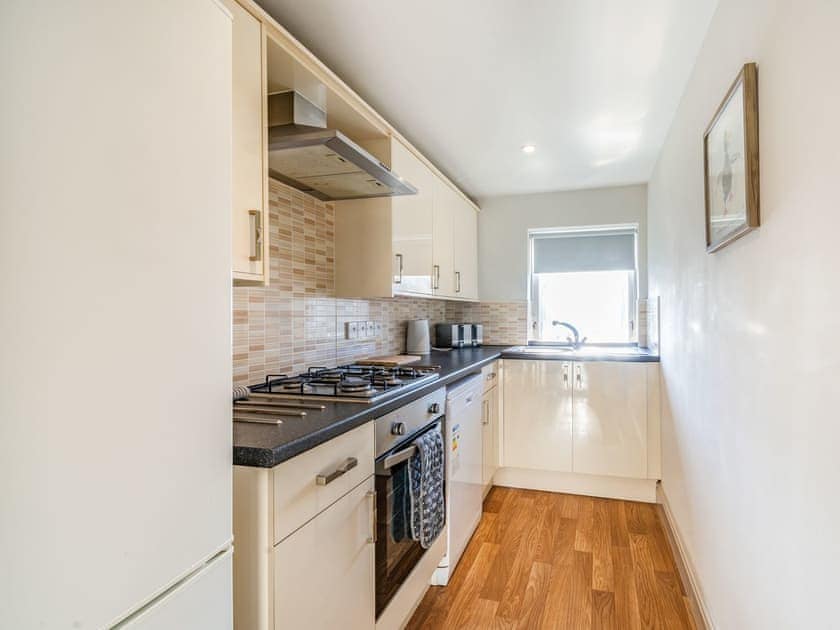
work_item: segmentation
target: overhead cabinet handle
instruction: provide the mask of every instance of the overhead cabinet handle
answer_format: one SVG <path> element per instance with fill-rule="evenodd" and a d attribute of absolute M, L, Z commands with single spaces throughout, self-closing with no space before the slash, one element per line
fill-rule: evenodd
<path fill-rule="evenodd" d="M 439 265 L 435 265 L 433 266 L 434 272 L 434 282 L 433 289 L 439 289 L 440 287 L 440 267 Z"/>
<path fill-rule="evenodd" d="M 456 290 L 455 288 L 456 293 L 460 293 L 461 291 L 461 275 L 460 271 L 456 271 L 455 273 L 456 281 Z"/>
<path fill-rule="evenodd" d="M 327 485 L 336 479 L 340 477 L 358 465 L 358 460 L 354 457 L 348 457 L 342 465 L 332 472 L 326 475 L 320 474 L 316 476 L 316 485 L 323 486 Z"/>
<path fill-rule="evenodd" d="M 397 252 L 396 256 L 398 263 L 398 280 L 395 281 L 395 284 L 401 284 L 403 277 L 403 255 Z"/>
<path fill-rule="evenodd" d="M 262 258 L 263 241 L 262 224 L 262 213 L 258 210 L 249 210 L 250 251 L 249 256 L 249 261 L 260 261 Z"/>

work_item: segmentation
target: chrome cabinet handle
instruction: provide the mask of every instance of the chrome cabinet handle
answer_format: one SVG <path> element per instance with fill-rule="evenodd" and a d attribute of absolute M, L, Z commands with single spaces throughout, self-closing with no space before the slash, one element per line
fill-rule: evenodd
<path fill-rule="evenodd" d="M 249 261 L 258 261 L 262 259 L 262 245 L 263 241 L 262 224 L 262 213 L 258 210 L 249 210 L 249 222 L 250 242 Z"/>
<path fill-rule="evenodd" d="M 395 281 L 395 284 L 401 284 L 403 279 L 403 255 L 398 253 L 395 255 L 398 261 L 398 269 L 399 279 Z"/>
<path fill-rule="evenodd" d="M 569 383 L 569 366 L 566 362 L 563 365 L 563 380 L 564 386 L 568 387 Z"/>
<path fill-rule="evenodd" d="M 378 535 L 377 526 L 378 518 L 377 495 L 376 491 L 367 491 L 366 496 L 370 499 L 372 504 L 371 511 L 371 534 L 366 541 L 370 544 L 375 544 L 378 540 Z"/>
<path fill-rule="evenodd" d="M 579 364 L 575 366 L 576 372 L 576 377 L 575 375 L 576 383 L 577 387 L 580 388 L 582 387 L 582 382 L 581 367 Z"/>
<path fill-rule="evenodd" d="M 456 290 L 455 288 L 456 293 L 460 293 L 461 291 L 461 273 L 458 271 L 455 272 L 456 282 Z"/>
<path fill-rule="evenodd" d="M 343 464 L 342 464 L 334 471 L 326 475 L 320 474 L 316 476 L 316 484 L 322 486 L 328 485 L 328 484 L 345 474 L 358 465 L 358 460 L 354 457 L 348 457 Z"/>
<path fill-rule="evenodd" d="M 434 280 L 433 289 L 439 289 L 440 275 L 440 266 L 438 265 L 434 265 L 433 267 L 434 271 L 434 275 L 435 279 Z"/>
<path fill-rule="evenodd" d="M 482 422 L 483 425 L 488 425 L 490 424 L 489 413 L 489 401 L 484 400 L 486 401 L 483 401 L 484 407 L 484 412 Z"/>

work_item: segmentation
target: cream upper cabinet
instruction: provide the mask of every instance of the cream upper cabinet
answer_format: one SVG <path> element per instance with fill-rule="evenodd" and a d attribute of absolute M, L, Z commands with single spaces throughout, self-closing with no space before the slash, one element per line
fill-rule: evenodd
<path fill-rule="evenodd" d="M 232 160 L 232 270 L 234 279 L 253 281 L 265 281 L 265 262 L 268 250 L 267 183 L 265 168 L 264 115 L 265 99 L 265 71 L 262 22 L 233 0 L 225 0 L 225 4 L 233 15 L 232 48 L 232 113 L 233 119 Z"/>
<path fill-rule="evenodd" d="M 454 274 L 454 297 L 475 301 L 478 297 L 478 286 L 477 213 L 473 207 L 459 198 L 453 216 L 453 232 L 455 243 L 453 256 Z"/>
<path fill-rule="evenodd" d="M 647 407 L 646 364 L 615 362 L 578 362 L 573 364 L 574 374 L 574 403 L 573 472 L 637 478 L 647 478 Z"/>
<path fill-rule="evenodd" d="M 417 295 L 452 299 L 477 300 L 477 209 L 455 189 L 435 173 L 421 158 L 395 137 L 382 141 L 370 141 L 361 143 L 419 191 L 414 195 L 335 201 L 335 276 L 337 297 L 345 298 L 374 298 L 398 295 Z"/>
<path fill-rule="evenodd" d="M 571 363 L 558 361 L 522 360 L 505 360 L 503 383 L 503 417 L 504 421 L 503 440 L 503 466 L 567 472 L 572 472 L 572 406 Z"/>
<path fill-rule="evenodd" d="M 456 192 L 446 183 L 437 179 L 435 193 L 433 229 L 434 234 L 433 253 L 434 262 L 433 267 L 433 286 L 434 294 L 438 296 L 451 297 L 455 294 L 454 259 L 454 250 L 456 243 L 453 232 L 454 226 L 454 217 L 460 200 Z"/>
<path fill-rule="evenodd" d="M 392 241 L 394 261 L 393 292 L 426 295 L 433 295 L 433 255 L 434 203 L 437 178 L 425 164 L 419 160 L 400 142 L 394 141 L 391 145 L 391 168 L 417 188 L 417 194 L 393 197 L 392 202 Z"/>

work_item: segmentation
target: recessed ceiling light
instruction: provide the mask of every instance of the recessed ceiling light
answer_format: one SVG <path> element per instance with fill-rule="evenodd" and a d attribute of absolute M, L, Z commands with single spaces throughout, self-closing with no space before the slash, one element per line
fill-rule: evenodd
<path fill-rule="evenodd" d="M 522 152 L 528 154 L 534 153 L 536 149 L 536 146 L 532 144 L 526 144 L 521 147 Z"/>

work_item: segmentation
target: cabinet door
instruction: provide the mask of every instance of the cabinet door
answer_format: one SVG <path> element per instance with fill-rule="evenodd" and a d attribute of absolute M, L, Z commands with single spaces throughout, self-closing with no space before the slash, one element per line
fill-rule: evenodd
<path fill-rule="evenodd" d="M 373 630 L 375 624 L 374 603 L 374 546 L 372 539 L 374 528 L 374 479 L 372 476 L 276 546 L 274 553 L 275 630 L 330 630 L 337 628 L 352 630 Z"/>
<path fill-rule="evenodd" d="M 477 211 L 468 203 L 458 196 L 453 218 L 454 250 L 453 256 L 454 262 L 454 292 L 455 297 L 471 300 L 478 300 L 478 291 L 477 236 Z"/>
<path fill-rule="evenodd" d="M 393 293 L 405 293 L 427 295 L 432 295 L 433 265 L 433 235 L 435 190 L 437 178 L 428 167 L 398 141 L 394 140 L 391 146 L 391 165 L 393 170 L 416 187 L 418 191 L 416 195 L 395 196 L 392 200 L 392 219 L 394 266 Z"/>
<path fill-rule="evenodd" d="M 433 268 L 433 287 L 435 296 L 455 297 L 455 281 L 453 256 L 455 240 L 453 232 L 454 228 L 454 215 L 460 200 L 457 194 L 449 185 L 436 177 L 433 230 L 433 253 L 434 257 Z"/>
<path fill-rule="evenodd" d="M 503 387 L 504 424 L 503 435 L 504 466 L 567 472 L 572 471 L 572 405 L 571 366 L 570 362 L 531 360 L 505 360 Z"/>
<path fill-rule="evenodd" d="M 262 280 L 268 232 L 265 192 L 266 182 L 264 170 L 263 114 L 264 100 L 263 77 L 264 73 L 262 27 L 259 21 L 234 0 L 226 0 L 225 4 L 233 15 L 232 49 L 232 266 L 234 279 Z"/>
<path fill-rule="evenodd" d="M 494 387 L 484 393 L 482 401 L 482 481 L 485 495 L 488 490 L 499 464 L 499 387 Z"/>
<path fill-rule="evenodd" d="M 573 364 L 574 382 L 574 472 L 635 478 L 645 478 L 647 474 L 647 396 L 645 364 L 614 362 L 578 362 Z"/>

